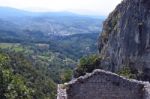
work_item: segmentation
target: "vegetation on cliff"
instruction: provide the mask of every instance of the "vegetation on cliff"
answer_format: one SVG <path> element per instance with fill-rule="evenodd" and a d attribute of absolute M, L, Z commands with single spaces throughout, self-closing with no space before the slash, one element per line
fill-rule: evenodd
<path fill-rule="evenodd" d="M 94 55 L 86 56 L 81 58 L 79 64 L 78 63 L 77 67 L 74 72 L 74 77 L 77 78 L 77 77 L 85 75 L 86 73 L 90 73 L 95 69 L 99 69 L 103 68 L 99 65 L 101 60 L 101 57 L 95 54 L 96 55 L 92 54 Z"/>

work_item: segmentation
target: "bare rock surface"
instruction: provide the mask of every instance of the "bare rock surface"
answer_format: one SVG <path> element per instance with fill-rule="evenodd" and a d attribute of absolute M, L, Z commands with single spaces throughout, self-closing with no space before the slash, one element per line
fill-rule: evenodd
<path fill-rule="evenodd" d="M 142 76 L 141 79 L 142 80 L 150 81 L 150 0 L 123 0 L 121 4 L 119 4 L 116 8 L 109 16 L 105 21 L 104 23 L 102 32 L 100 37 L 99 38 L 99 50 L 103 60 L 100 65 L 103 66 L 105 70 L 110 70 L 108 71 L 116 72 L 123 68 L 124 67 L 128 66 L 132 68 Z"/>

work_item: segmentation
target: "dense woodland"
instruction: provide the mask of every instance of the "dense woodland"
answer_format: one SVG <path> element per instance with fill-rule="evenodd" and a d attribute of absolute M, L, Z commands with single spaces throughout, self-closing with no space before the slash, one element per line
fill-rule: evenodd
<path fill-rule="evenodd" d="M 68 81 L 72 78 L 73 70 L 77 66 L 78 62 L 81 57 L 96 53 L 97 46 L 96 41 L 98 34 L 94 34 L 82 35 L 76 34 L 78 35 L 74 35 L 62 37 L 56 37 L 58 36 L 53 37 L 49 43 L 37 42 L 18 42 L 10 43 L 9 41 L 5 43 L 1 41 L 0 45 L 1 69 L 1 79 L 8 79 L 8 81 L 2 80 L 1 85 L 1 96 L 5 99 L 37 99 L 37 97 L 41 99 L 55 99 L 56 93 L 56 84 L 58 83 L 62 83 Z"/>
<path fill-rule="evenodd" d="M 0 76 L 1 80 L 0 85 L 1 90 L 0 91 L 0 97 L 3 99 L 39 99 L 37 98 L 44 99 L 54 99 L 56 91 L 56 84 L 46 75 L 42 73 L 44 71 L 36 69 L 37 64 L 35 64 L 33 63 L 31 58 L 29 57 L 24 56 L 22 53 L 18 53 L 10 51 L 5 51 L 1 50 L 0 53 Z"/>

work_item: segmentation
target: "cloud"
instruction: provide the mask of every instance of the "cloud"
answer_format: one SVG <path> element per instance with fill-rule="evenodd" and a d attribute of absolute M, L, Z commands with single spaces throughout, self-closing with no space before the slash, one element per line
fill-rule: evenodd
<path fill-rule="evenodd" d="M 114 9 L 116 5 L 122 1 L 123 0 L 0 0 L 0 6 L 6 6 L 13 7 L 21 9 L 29 10 L 34 11 L 69 11 L 78 13 L 83 14 L 91 14 L 104 15 L 108 15 L 108 13 L 109 13 Z"/>

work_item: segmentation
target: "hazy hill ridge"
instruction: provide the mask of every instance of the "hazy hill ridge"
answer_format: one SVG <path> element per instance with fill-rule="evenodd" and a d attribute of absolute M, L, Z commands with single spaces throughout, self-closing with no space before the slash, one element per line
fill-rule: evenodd
<path fill-rule="evenodd" d="M 76 34 L 97 33 L 99 33 L 101 29 L 102 28 L 98 28 L 101 27 L 103 19 L 105 19 L 103 17 L 99 18 L 95 18 L 94 16 L 85 16 L 76 14 L 69 12 L 30 12 L 22 10 L 12 8 L 4 7 L 0 7 L 0 29 L 0 33 L 1 39 L 5 39 L 3 35 L 5 35 L 5 38 L 11 39 L 14 37 L 15 39 L 20 38 L 25 40 L 29 38 L 34 41 L 40 38 L 42 39 L 40 40 L 47 39 L 54 35 L 58 36 L 62 35 L 61 36 Z"/>

